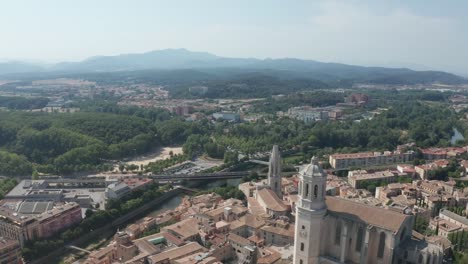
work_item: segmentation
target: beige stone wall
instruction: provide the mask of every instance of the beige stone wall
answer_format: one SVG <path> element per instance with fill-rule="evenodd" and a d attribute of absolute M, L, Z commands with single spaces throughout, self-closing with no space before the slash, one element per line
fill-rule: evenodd
<path fill-rule="evenodd" d="M 345 261 L 357 263 L 361 263 L 361 256 L 365 251 L 365 242 L 366 232 L 369 232 L 367 247 L 367 263 L 391 263 L 393 252 L 392 248 L 394 248 L 398 242 L 396 237 L 389 231 L 374 227 L 369 231 L 366 224 L 347 220 L 328 215 L 324 222 L 326 226 L 321 230 L 323 230 L 321 250 L 322 250 L 322 255 L 331 257 L 339 260 L 342 252 L 342 246 L 346 246 L 345 251 Z M 377 258 L 380 235 L 383 231 L 386 237 L 385 244 L 384 254 L 383 258 Z M 360 252 L 356 251 L 356 247 L 358 230 L 359 226 L 363 227 L 364 232 L 363 239 L 363 243 Z M 341 221 L 340 245 L 335 244 L 335 238 L 337 230 L 336 226 L 338 221 Z M 411 232 L 411 221 L 405 224 L 407 232 Z M 347 231 L 347 236 L 344 235 L 346 225 Z"/>
<path fill-rule="evenodd" d="M 290 237 L 277 234 L 269 232 L 262 230 L 260 230 L 260 232 L 264 238 L 266 246 L 267 245 L 273 245 L 280 246 L 293 245 L 294 243 L 294 237 Z"/>

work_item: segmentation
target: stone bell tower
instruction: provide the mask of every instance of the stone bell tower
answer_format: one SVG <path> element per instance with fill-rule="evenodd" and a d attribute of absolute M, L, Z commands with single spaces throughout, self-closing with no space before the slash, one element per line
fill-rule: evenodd
<path fill-rule="evenodd" d="M 299 174 L 300 179 L 299 184 L 299 200 L 297 204 L 296 213 L 294 253 L 294 264 L 314 264 L 319 263 L 322 222 L 327 210 L 325 202 L 326 180 L 326 175 L 323 170 L 316 157 L 313 157 L 310 164 L 303 167 Z"/>
<path fill-rule="evenodd" d="M 281 158 L 279 150 L 278 145 L 274 145 L 271 154 L 269 162 L 268 180 L 268 184 L 271 190 L 281 199 L 282 199 L 282 192 L 281 163 Z"/>

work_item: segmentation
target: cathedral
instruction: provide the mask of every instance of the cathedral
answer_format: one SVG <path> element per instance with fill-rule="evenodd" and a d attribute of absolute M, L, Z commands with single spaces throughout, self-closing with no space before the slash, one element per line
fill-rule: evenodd
<path fill-rule="evenodd" d="M 310 164 L 303 166 L 299 172 L 297 187 L 297 200 L 293 203 L 288 203 L 286 197 L 291 194 L 283 194 L 282 182 L 287 180 L 281 178 L 281 159 L 278 146 L 274 146 L 270 157 L 268 177 L 267 181 L 241 184 L 241 188 L 248 198 L 249 211 L 256 216 L 277 219 L 282 218 L 295 219 L 294 234 L 294 247 L 293 264 L 329 264 L 348 263 L 381 264 L 393 263 L 398 264 L 437 264 L 442 263 L 444 252 L 443 245 L 428 240 L 422 235 L 413 231 L 415 216 L 365 204 L 333 196 L 326 196 L 327 175 L 323 170 L 317 158 L 312 158 Z"/>
<path fill-rule="evenodd" d="M 382 208 L 370 206 L 340 198 L 326 195 L 326 181 L 327 177 L 317 159 L 313 157 L 310 164 L 303 167 L 299 174 L 299 200 L 296 205 L 296 210 L 294 252 L 293 264 L 342 263 L 365 263 L 374 264 L 395 263 L 434 264 L 442 263 L 443 255 L 443 246 L 427 242 L 424 238 L 412 232 L 415 216 L 400 213 Z"/>

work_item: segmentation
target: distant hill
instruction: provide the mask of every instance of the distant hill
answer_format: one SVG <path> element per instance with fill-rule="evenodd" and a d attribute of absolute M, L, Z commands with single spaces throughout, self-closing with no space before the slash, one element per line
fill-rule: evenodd
<path fill-rule="evenodd" d="M 0 62 L 0 74 L 9 74 L 18 73 L 37 72 L 44 71 L 44 67 L 42 66 L 30 63 L 15 61 L 9 61 L 7 62 Z"/>
<path fill-rule="evenodd" d="M 416 71 L 405 68 L 368 67 L 335 63 L 327 63 L 310 60 L 304 60 L 291 58 L 277 59 L 232 58 L 218 56 L 205 52 L 195 52 L 184 49 L 166 49 L 137 54 L 125 54 L 114 56 L 98 56 L 89 58 L 80 62 L 63 62 L 48 66 L 44 66 L 17 62 L 0 63 L 0 75 L 37 72 L 42 73 L 83 73 L 116 72 L 150 70 L 198 70 L 202 72 L 234 72 L 243 73 L 251 71 L 268 71 L 279 75 L 283 78 L 297 79 L 312 79 L 327 82 L 345 82 L 349 83 L 362 82 L 385 84 L 401 84 L 434 83 L 454 84 L 467 83 L 466 79 L 453 74 L 439 71 Z"/>

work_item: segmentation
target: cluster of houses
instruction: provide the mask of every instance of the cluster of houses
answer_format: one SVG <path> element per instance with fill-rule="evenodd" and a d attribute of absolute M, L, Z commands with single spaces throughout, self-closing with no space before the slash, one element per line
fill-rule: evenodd
<path fill-rule="evenodd" d="M 372 153 L 368 152 L 364 153 L 338 154 L 330 155 L 329 161 L 332 167 L 337 170 L 348 169 L 352 167 L 361 169 L 349 170 L 346 178 L 329 175 L 327 185 L 330 193 L 348 199 L 374 206 L 383 207 L 403 213 L 410 213 L 425 220 L 429 224 L 428 228 L 441 237 L 448 239 L 450 234 L 467 230 L 468 224 L 467 214 L 468 208 L 468 190 L 465 186 L 465 182 L 468 183 L 466 175 L 468 168 L 468 161 L 461 158 L 467 151 L 468 147 L 450 147 L 446 148 L 431 148 L 419 150 L 419 159 L 425 162 L 416 166 L 411 164 L 417 152 L 403 150 L 405 148 L 399 148 L 396 152 Z M 449 166 L 455 166 L 452 176 L 442 180 L 438 174 Z M 376 187 L 375 194 L 364 188 L 370 185 Z M 386 169 L 379 169 L 379 166 Z"/>

